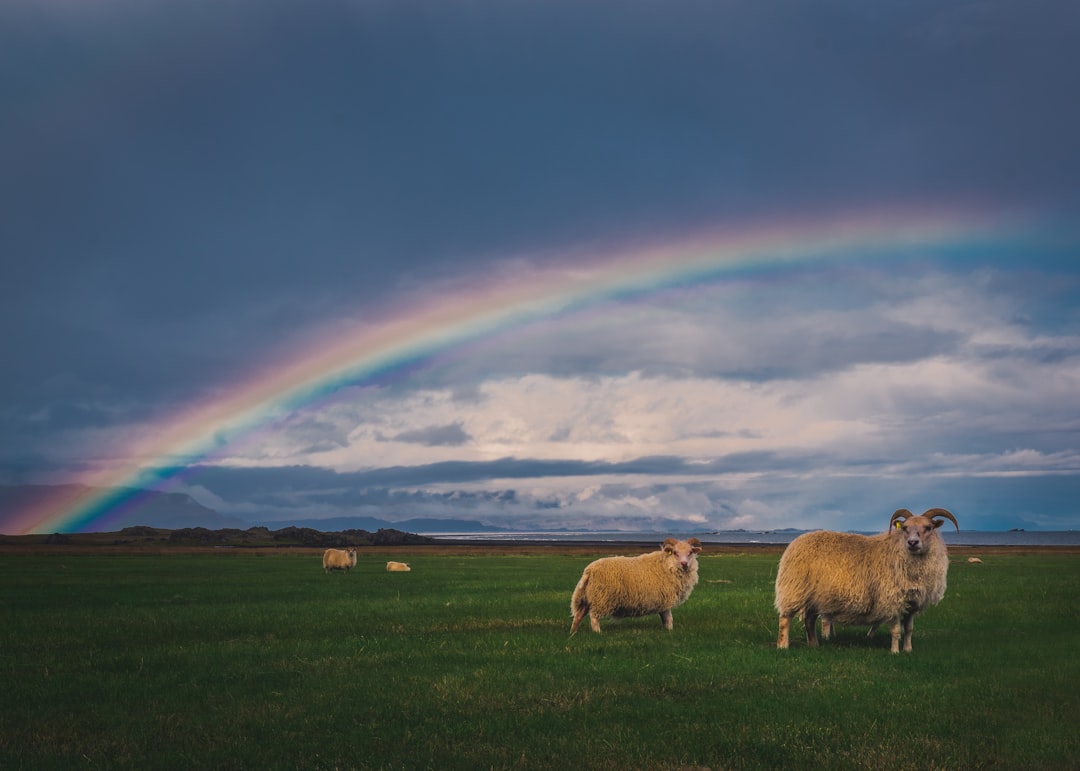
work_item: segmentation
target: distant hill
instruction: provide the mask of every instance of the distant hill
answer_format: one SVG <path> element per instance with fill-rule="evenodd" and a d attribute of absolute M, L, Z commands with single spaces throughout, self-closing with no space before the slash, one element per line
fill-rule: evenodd
<path fill-rule="evenodd" d="M 216 548 L 280 548 L 303 547 L 312 548 L 386 546 L 399 546 L 437 543 L 434 539 L 393 529 L 380 529 L 373 533 L 362 530 L 348 530 L 341 532 L 325 532 L 309 528 L 286 527 L 276 530 L 260 527 L 244 529 L 226 528 L 213 530 L 201 527 L 172 529 L 143 526 L 130 526 L 114 532 L 20 535 L 0 535 L 0 547 L 85 547 L 164 548 L 175 547 Z"/>

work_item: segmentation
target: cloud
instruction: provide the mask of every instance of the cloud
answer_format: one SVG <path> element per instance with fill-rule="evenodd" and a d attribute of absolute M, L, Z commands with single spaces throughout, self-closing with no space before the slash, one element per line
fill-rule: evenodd
<path fill-rule="evenodd" d="M 653 516 L 715 527 L 788 526 L 784 519 L 825 526 L 835 516 L 854 528 L 872 527 L 876 491 L 895 508 L 913 506 L 900 487 L 934 499 L 935 488 L 969 496 L 986 481 L 1075 475 L 1075 419 L 1069 406 L 1080 379 L 1074 334 L 1016 320 L 1036 312 L 1047 292 L 1061 293 L 1061 287 L 1032 281 L 1031 292 L 1017 297 L 995 274 L 867 272 L 858 277 L 859 300 L 846 306 L 814 282 L 801 284 L 803 292 L 763 282 L 702 289 L 687 304 L 685 294 L 550 322 L 526 331 L 531 359 L 508 356 L 520 341 L 502 340 L 413 376 L 407 384 L 349 389 L 290 418 L 288 431 L 264 434 L 221 462 L 250 468 L 201 468 L 196 475 L 201 486 L 229 505 L 272 510 L 278 518 L 299 510 L 340 516 L 352 506 L 394 512 L 402 518 L 467 510 L 491 523 L 561 527 L 576 521 L 643 523 Z M 604 363 L 581 361 L 577 372 L 559 363 L 576 334 L 592 340 Z M 751 361 L 780 361 L 773 374 L 732 372 L 718 360 Z M 649 348 L 654 374 L 639 372 L 641 346 Z M 840 275 L 828 283 L 840 295 L 857 284 Z M 1052 357 L 1031 353 L 1050 348 L 1064 353 Z M 713 362 L 705 340 L 717 340 Z"/>
<path fill-rule="evenodd" d="M 566 2 L 454 4 L 161 2 L 114 2 L 0 5 L 0 89 L 15 108 L 0 127 L 0 252 L 8 257 L 0 295 L 0 340 L 0 477 L 11 482 L 78 479 L 90 470 L 147 459 L 133 453 L 166 422 L 330 341 L 498 277 L 510 285 L 723 228 L 785 229 L 790 222 L 931 211 L 1025 222 L 1018 235 L 801 265 L 758 266 L 572 309 L 448 349 L 303 407 L 239 438 L 223 437 L 192 495 L 244 513 L 347 512 L 350 506 L 441 513 L 464 509 L 506 522 L 678 521 L 714 524 L 855 521 L 882 504 L 952 496 L 1000 510 L 980 489 L 1009 490 L 1000 499 L 1016 506 L 1048 479 L 1045 513 L 1027 512 L 1028 522 L 1058 521 L 1076 454 L 1080 286 L 1076 270 L 1080 103 L 1060 96 L 1080 92 L 1074 3 L 910 4 L 767 4 Z"/>
<path fill-rule="evenodd" d="M 471 438 L 459 421 L 448 425 L 429 427 L 401 432 L 392 438 L 392 441 L 419 444 L 426 446 L 449 446 L 456 447 L 461 446 L 469 442 Z"/>

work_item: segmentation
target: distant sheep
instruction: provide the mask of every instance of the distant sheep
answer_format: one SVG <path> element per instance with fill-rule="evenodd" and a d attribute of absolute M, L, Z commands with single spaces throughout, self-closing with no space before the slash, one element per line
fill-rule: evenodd
<path fill-rule="evenodd" d="M 982 564 L 982 560 L 980 558 L 976 557 L 969 557 L 967 560 L 968 563 L 977 564 Z"/>
<path fill-rule="evenodd" d="M 605 617 L 636 617 L 658 613 L 664 629 L 671 630 L 673 626 L 671 610 L 687 600 L 698 581 L 697 553 L 703 548 L 696 537 L 683 542 L 669 537 L 663 542 L 661 550 L 634 557 L 617 556 L 599 559 L 587 565 L 572 595 L 571 609 L 573 618 L 571 634 L 575 633 L 585 615 L 589 614 L 592 631 L 600 632 L 599 619 Z"/>
<path fill-rule="evenodd" d="M 891 651 L 898 654 L 902 631 L 904 652 L 910 651 L 914 617 L 925 608 L 937 604 L 945 594 L 948 565 L 947 549 L 938 531 L 946 517 L 959 529 L 955 517 L 945 509 L 933 508 L 916 517 L 906 509 L 897 510 L 892 516 L 888 532 L 872 536 L 826 531 L 817 531 L 803 534 L 791 542 L 781 557 L 775 585 L 775 606 L 779 614 L 778 648 L 788 648 L 790 620 L 797 614 L 801 616 L 810 646 L 817 646 L 816 620 L 822 617 L 822 638 L 829 639 L 833 623 L 871 625 L 871 635 L 878 624 L 888 623 L 892 634 Z"/>
<path fill-rule="evenodd" d="M 389 572 L 407 572 L 411 571 L 411 567 L 406 563 L 391 561 L 386 562 L 386 570 Z"/>
<path fill-rule="evenodd" d="M 355 547 L 350 547 L 344 550 L 338 549 L 327 549 L 324 553 L 322 562 L 325 574 L 333 570 L 342 570 L 347 573 L 352 568 L 356 566 L 357 558 L 357 552 Z"/>

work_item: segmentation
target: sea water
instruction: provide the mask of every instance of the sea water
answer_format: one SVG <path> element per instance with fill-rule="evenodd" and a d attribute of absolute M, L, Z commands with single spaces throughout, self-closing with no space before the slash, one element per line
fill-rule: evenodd
<path fill-rule="evenodd" d="M 660 543 L 667 537 L 689 538 L 696 537 L 704 543 L 723 544 L 786 544 L 805 531 L 785 529 L 770 531 L 751 531 L 745 530 L 678 533 L 661 533 L 614 531 L 562 531 L 458 533 L 422 533 L 427 536 L 449 541 L 494 542 L 506 541 L 525 542 L 597 542 Z M 1057 531 L 1015 530 L 1005 531 L 946 531 L 943 527 L 942 532 L 946 544 L 965 546 L 1080 546 L 1080 530 Z M 866 536 L 874 533 L 861 532 Z"/>

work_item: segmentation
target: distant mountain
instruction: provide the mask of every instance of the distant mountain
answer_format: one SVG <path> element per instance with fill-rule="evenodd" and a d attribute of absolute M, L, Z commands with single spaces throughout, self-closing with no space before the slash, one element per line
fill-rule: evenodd
<path fill-rule="evenodd" d="M 398 523 L 373 517 L 338 517 L 322 519 L 289 519 L 277 521 L 248 521 L 237 517 L 224 515 L 199 503 L 187 494 L 145 491 L 132 491 L 119 516 L 109 517 L 102 529 L 110 531 L 136 526 L 174 530 L 191 528 L 222 529 L 245 529 L 253 526 L 309 528 L 325 532 L 338 532 L 348 530 L 403 530 L 411 533 L 428 532 L 481 533 L 488 532 L 514 532 L 505 528 L 492 527 L 476 521 L 456 519 L 415 518 Z M 68 485 L 34 485 L 0 486 L 0 533 L 15 535 L 5 525 L 17 512 L 59 499 L 71 506 L 88 497 L 106 496 L 107 489 L 72 484 Z"/>
<path fill-rule="evenodd" d="M 133 495 L 117 517 L 109 517 L 107 528 L 110 530 L 139 525 L 168 529 L 201 527 L 213 529 L 247 527 L 247 523 L 239 518 L 221 515 L 216 511 L 202 505 L 186 494 L 149 491 L 132 491 Z M 80 485 L 21 485 L 17 486 L 0 486 L 0 532 L 6 532 L 5 524 L 18 512 L 60 498 L 74 503 L 89 496 L 104 496 L 108 490 Z"/>
<path fill-rule="evenodd" d="M 373 532 L 382 529 L 395 529 L 415 533 L 469 533 L 516 532 L 510 529 L 491 526 L 472 520 L 428 518 L 416 518 L 393 522 L 373 517 L 337 517 L 321 519 L 291 519 L 279 521 L 261 521 L 252 524 L 268 527 L 283 527 L 289 525 L 297 527 L 305 527 L 323 531 L 343 531 L 353 529 L 365 530 Z"/>

